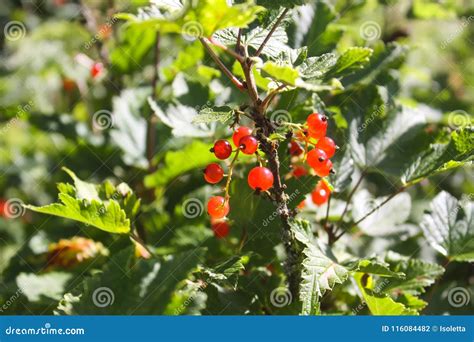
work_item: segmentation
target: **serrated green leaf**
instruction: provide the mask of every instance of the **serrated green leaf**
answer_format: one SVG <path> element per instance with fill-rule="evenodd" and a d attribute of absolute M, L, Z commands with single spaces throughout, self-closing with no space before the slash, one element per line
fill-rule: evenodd
<path fill-rule="evenodd" d="M 262 70 L 263 74 L 268 76 L 275 80 L 280 81 L 288 85 L 295 86 L 296 81 L 299 76 L 298 71 L 289 65 L 279 65 L 274 62 L 268 61 L 262 66 Z"/>
<path fill-rule="evenodd" d="M 359 260 L 351 262 L 345 267 L 354 272 L 366 273 L 376 275 L 383 277 L 387 277 L 404 279 L 406 275 L 402 272 L 398 272 L 394 271 L 389 267 L 391 265 L 376 257 L 371 258 Z"/>
<path fill-rule="evenodd" d="M 317 314 L 319 310 L 319 298 L 323 296 L 327 291 L 331 291 L 336 284 L 341 284 L 347 279 L 348 273 L 347 269 L 323 254 L 321 250 L 315 246 L 308 246 L 303 252 L 306 257 L 303 262 L 302 279 L 300 286 L 300 299 L 302 302 L 302 315 L 308 315 Z"/>
<path fill-rule="evenodd" d="M 152 5 L 141 9 L 139 15 L 120 14 L 116 16 L 142 27 L 153 27 L 164 33 L 183 33 L 195 38 L 202 37 L 209 37 L 216 31 L 231 27 L 238 27 L 245 28 L 256 19 L 257 14 L 263 11 L 263 7 L 255 5 L 253 1 L 247 1 L 231 6 L 229 6 L 226 0 L 201 0 L 203 1 L 190 2 L 176 1 L 174 6 L 169 6 L 169 2 L 165 1 L 154 1 Z"/>
<path fill-rule="evenodd" d="M 350 148 L 346 147 L 342 150 L 338 150 L 336 154 L 333 159 L 333 169 L 338 171 L 334 174 L 330 174 L 329 181 L 334 188 L 334 192 L 339 193 L 343 192 L 351 183 L 353 174 L 355 169 L 354 166 L 354 162 L 351 155 Z"/>
<path fill-rule="evenodd" d="M 364 47 L 353 47 L 346 50 L 338 59 L 334 66 L 330 69 L 326 75 L 326 79 L 333 77 L 341 77 L 346 76 L 362 68 L 368 64 L 373 51 L 372 49 Z"/>
<path fill-rule="evenodd" d="M 429 149 L 416 156 L 406 167 L 401 178 L 403 183 L 407 185 L 416 183 L 422 179 L 447 170 L 461 166 L 468 162 L 474 160 L 474 129 L 470 127 L 466 127 L 452 133 L 449 142 L 445 143 L 435 143 L 431 145 Z"/>
<path fill-rule="evenodd" d="M 336 64 L 337 60 L 336 55 L 332 53 L 328 53 L 317 57 L 310 57 L 305 60 L 302 64 L 298 65 L 297 69 L 301 77 L 305 79 L 317 79 L 321 78 Z"/>
<path fill-rule="evenodd" d="M 314 243 L 312 235 L 310 231 L 310 226 L 308 222 L 303 220 L 295 220 L 291 222 L 291 227 L 296 239 L 305 245 L 303 252 L 306 258 L 302 262 L 302 280 L 300 286 L 300 299 L 302 303 L 302 309 L 301 313 L 304 315 L 313 315 L 319 313 L 320 299 L 327 291 L 331 291 L 336 284 L 341 284 L 347 279 L 349 272 L 348 270 L 329 257 Z"/>
<path fill-rule="evenodd" d="M 438 265 L 421 260 L 404 257 L 393 252 L 389 252 L 385 258 L 385 262 L 389 264 L 391 269 L 405 274 L 404 279 L 392 279 L 383 286 L 383 291 L 387 293 L 395 292 L 415 295 L 420 294 L 425 292 L 425 288 L 431 286 L 444 272 L 444 268 Z"/>
<path fill-rule="evenodd" d="M 58 195 L 59 203 L 55 203 L 40 207 L 26 204 L 26 208 L 37 212 L 70 219 L 81 222 L 111 233 L 128 233 L 130 230 L 130 219 L 127 218 L 125 208 L 131 213 L 136 212 L 138 208 L 139 202 L 132 193 L 122 194 L 121 198 L 125 200 L 123 209 L 117 200 L 112 198 L 112 194 L 104 198 L 99 198 L 98 186 L 93 184 L 87 183 L 77 178 L 77 177 L 70 169 L 63 168 L 73 179 L 75 183 L 75 188 L 70 185 L 60 184 L 57 188 L 61 191 Z"/>
<path fill-rule="evenodd" d="M 430 212 L 425 214 L 420 225 L 430 245 L 439 252 L 452 260 L 470 262 L 474 262 L 474 203 L 471 201 L 458 201 L 446 191 L 441 191 L 433 200 L 430 205 Z"/>

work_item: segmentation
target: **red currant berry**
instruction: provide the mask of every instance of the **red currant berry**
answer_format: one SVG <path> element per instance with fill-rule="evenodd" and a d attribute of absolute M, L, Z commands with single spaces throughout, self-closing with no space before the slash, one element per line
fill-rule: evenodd
<path fill-rule="evenodd" d="M 268 168 L 262 167 L 255 167 L 249 172 L 248 177 L 248 183 L 251 188 L 255 190 L 264 191 L 270 189 L 273 185 L 274 178 L 272 172 Z"/>
<path fill-rule="evenodd" d="M 325 189 L 321 187 L 317 186 L 313 192 L 312 191 L 311 196 L 312 202 L 316 205 L 320 206 L 323 204 L 327 202 L 330 194 L 330 192 Z"/>
<path fill-rule="evenodd" d="M 316 148 L 310 151 L 307 156 L 307 161 L 310 166 L 314 169 L 319 168 L 325 164 L 326 160 L 328 160 L 326 153 L 323 150 Z"/>
<path fill-rule="evenodd" d="M 232 152 L 232 148 L 230 144 L 227 140 L 220 140 L 216 141 L 212 149 L 211 148 L 211 152 L 213 152 L 217 158 L 222 160 L 226 159 L 230 156 Z"/>
<path fill-rule="evenodd" d="M 303 176 L 307 174 L 307 171 L 305 167 L 301 166 L 295 166 L 293 169 L 292 173 L 294 177 L 298 178 Z"/>
<path fill-rule="evenodd" d="M 215 184 L 221 181 L 224 175 L 224 171 L 220 165 L 216 163 L 212 163 L 208 165 L 204 171 L 204 177 L 205 179 L 208 183 Z"/>
<path fill-rule="evenodd" d="M 257 139 L 254 136 L 248 135 L 240 139 L 240 145 L 239 147 L 241 151 L 245 154 L 251 155 L 252 154 L 256 152 L 258 147 L 258 143 Z"/>
<path fill-rule="evenodd" d="M 208 214 L 213 218 L 217 219 L 225 217 L 229 212 L 230 211 L 230 207 L 228 201 L 226 201 L 224 197 L 220 196 L 214 196 L 209 199 L 207 206 Z"/>
<path fill-rule="evenodd" d="M 308 131 L 309 136 L 315 139 L 320 139 L 326 135 L 327 127 L 328 123 L 327 121 L 327 117 L 321 114 L 315 113 L 309 115 L 307 119 Z"/>
<path fill-rule="evenodd" d="M 248 127 L 243 126 L 239 126 L 234 132 L 232 137 L 234 145 L 237 147 L 241 146 L 240 145 L 240 140 L 244 137 L 252 134 L 252 129 Z"/>
<path fill-rule="evenodd" d="M 97 77 L 102 73 L 104 68 L 103 64 L 99 62 L 95 62 L 92 66 L 90 70 L 90 71 L 92 78 L 96 78 Z"/>
<path fill-rule="evenodd" d="M 336 149 L 336 145 L 334 141 L 330 138 L 328 137 L 324 137 L 320 139 L 315 146 L 315 147 L 320 149 L 324 151 L 327 155 L 328 158 L 331 158 L 335 153 Z"/>
<path fill-rule="evenodd" d="M 301 155 L 304 151 L 302 147 L 295 141 L 291 141 L 290 146 L 290 154 L 293 156 L 297 156 Z"/>
<path fill-rule="evenodd" d="M 320 177 L 324 177 L 328 176 L 332 169 L 333 165 L 332 161 L 328 159 L 322 164 L 324 165 L 319 165 L 319 166 L 314 168 L 316 175 L 318 175 Z"/>
<path fill-rule="evenodd" d="M 224 238 L 229 234 L 230 228 L 228 222 L 224 221 L 220 221 L 211 225 L 211 227 L 214 233 L 215 237 L 219 239 Z"/>

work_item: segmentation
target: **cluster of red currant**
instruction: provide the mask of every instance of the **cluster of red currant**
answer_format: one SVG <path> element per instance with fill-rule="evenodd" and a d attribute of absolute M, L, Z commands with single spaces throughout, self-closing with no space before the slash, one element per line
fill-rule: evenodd
<path fill-rule="evenodd" d="M 295 138 L 290 144 L 290 153 L 293 158 L 293 165 L 292 176 L 299 177 L 308 174 L 306 164 L 310 166 L 316 175 L 322 178 L 327 177 L 332 171 L 333 165 L 330 159 L 335 153 L 337 148 L 336 144 L 331 138 L 326 136 L 328 121 L 325 115 L 317 113 L 313 113 L 308 116 L 305 127 L 296 133 Z M 331 192 L 329 187 L 325 180 L 320 180 L 311 194 L 312 202 L 319 206 L 327 202 Z M 299 207 L 304 207 L 304 202 L 302 202 Z M 314 146 L 311 150 L 309 146 Z"/>
<path fill-rule="evenodd" d="M 229 233 L 228 223 L 224 220 L 230 211 L 228 191 L 234 165 L 240 152 L 249 155 L 257 153 L 259 143 L 256 137 L 252 135 L 252 129 L 244 126 L 240 126 L 233 132 L 232 141 L 236 148 L 235 151 L 227 140 L 217 140 L 211 150 L 218 159 L 225 160 L 235 153 L 232 161 L 229 167 L 229 171 L 227 175 L 227 182 L 225 188 L 225 196 L 214 196 L 209 199 L 207 206 L 207 211 L 211 218 L 212 227 L 217 237 L 224 237 Z M 267 168 L 262 166 L 258 166 L 249 171 L 248 178 L 248 183 L 251 188 L 259 192 L 266 191 L 272 187 L 274 180 L 272 172 Z M 208 183 L 215 184 L 220 182 L 225 176 L 224 169 L 217 163 L 211 163 L 204 169 L 204 178 Z"/>

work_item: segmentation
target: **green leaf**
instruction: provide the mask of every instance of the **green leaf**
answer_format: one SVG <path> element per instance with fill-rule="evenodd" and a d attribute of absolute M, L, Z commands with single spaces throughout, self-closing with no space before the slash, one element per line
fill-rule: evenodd
<path fill-rule="evenodd" d="M 127 218 L 125 210 L 125 204 L 123 208 L 116 199 L 111 199 L 111 194 L 105 198 L 99 198 L 98 186 L 96 185 L 84 182 L 77 178 L 73 172 L 65 168 L 63 169 L 74 179 L 75 187 L 68 184 L 59 184 L 58 188 L 60 192 L 58 198 L 60 203 L 55 203 L 40 207 L 29 205 L 25 205 L 26 208 L 37 212 L 65 218 L 81 222 L 111 233 L 128 233 L 130 230 L 130 219 Z M 121 195 L 127 199 L 131 200 L 129 209 L 136 212 L 138 203 L 132 192 Z"/>
<path fill-rule="evenodd" d="M 441 191 L 433 200 L 430 205 L 430 212 L 425 214 L 420 225 L 430 245 L 439 252 L 447 257 L 451 260 L 470 262 L 474 262 L 474 204 L 471 200 L 458 201 L 446 191 Z"/>
<path fill-rule="evenodd" d="M 351 183 L 353 174 L 355 169 L 354 166 L 354 162 L 352 158 L 350 149 L 346 146 L 343 150 L 339 150 L 336 154 L 333 159 L 333 169 L 338 171 L 334 174 L 330 174 L 329 179 L 330 184 L 333 186 L 333 191 L 337 193 L 343 192 Z"/>
<path fill-rule="evenodd" d="M 194 119 L 198 114 L 195 108 L 180 103 L 166 104 L 160 101 L 160 105 L 150 97 L 148 97 L 148 102 L 155 115 L 168 127 L 172 128 L 172 135 L 179 137 L 207 137 L 212 136 L 214 132 L 214 127 L 203 124 L 194 124 L 192 123 Z"/>
<path fill-rule="evenodd" d="M 402 63 L 409 48 L 394 42 L 392 42 L 385 45 L 382 41 L 377 41 L 377 44 L 373 47 L 374 51 L 372 56 L 371 56 L 369 64 L 362 69 L 357 71 L 350 75 L 345 77 L 343 81 L 344 86 L 358 82 L 363 80 L 366 83 L 373 82 L 377 77 L 385 72 L 389 69 L 398 67 Z"/>
<path fill-rule="evenodd" d="M 425 288 L 431 286 L 444 272 L 444 267 L 417 259 L 405 257 L 393 252 L 389 252 L 385 258 L 385 262 L 389 264 L 391 269 L 397 272 L 405 273 L 404 279 L 392 279 L 383 287 L 383 291 L 390 294 L 391 292 L 417 295 L 425 292 Z"/>
<path fill-rule="evenodd" d="M 316 246 L 309 246 L 302 251 L 306 257 L 303 262 L 302 281 L 300 287 L 300 300 L 303 302 L 302 307 L 302 314 L 307 315 L 316 314 L 319 310 L 319 298 L 323 296 L 327 291 L 331 291 L 336 284 L 341 284 L 347 279 L 348 273 L 347 269 L 328 257 Z"/>
<path fill-rule="evenodd" d="M 357 273 L 354 277 L 362 293 L 363 298 L 372 315 L 415 315 L 417 314 L 416 310 L 412 310 L 407 308 L 401 303 L 395 302 L 389 295 L 377 293 L 367 285 L 372 282 L 372 278 L 365 274 L 361 273 Z"/>
<path fill-rule="evenodd" d="M 468 162 L 474 161 L 474 129 L 470 127 L 466 127 L 452 133 L 448 142 L 432 144 L 429 149 L 416 156 L 405 169 L 401 177 L 403 184 L 413 184 L 425 178 L 444 171 L 461 166 Z"/>
<path fill-rule="evenodd" d="M 349 263 L 346 267 L 352 271 L 377 275 L 383 277 L 387 277 L 404 279 L 406 275 L 402 272 L 397 272 L 392 270 L 389 263 L 385 262 L 379 258 L 375 257 L 372 258 L 359 260 Z"/>
<path fill-rule="evenodd" d="M 335 30 L 328 26 L 337 19 L 337 14 L 331 3 L 325 0 L 318 0 L 315 4 L 315 14 L 312 23 L 304 40 L 304 45 L 308 45 L 308 54 L 314 56 L 328 52 L 334 49 L 342 33 L 342 31 L 338 29 Z"/>
<path fill-rule="evenodd" d="M 378 104 L 374 103 L 372 107 L 366 108 L 368 117 L 353 116 L 350 125 L 350 144 L 354 159 L 361 168 L 372 167 L 383 169 L 384 160 L 388 158 L 408 136 L 412 136 L 416 134 L 424 127 L 425 121 L 424 116 L 412 109 L 406 107 L 391 109 L 384 102 Z M 403 158 L 398 166 L 402 168 L 404 163 Z"/>
<path fill-rule="evenodd" d="M 120 41 L 115 48 L 111 51 L 110 56 L 111 62 L 114 68 L 123 73 L 129 73 L 141 69 L 144 59 L 155 43 L 156 38 L 156 34 L 153 29 L 149 28 L 144 29 L 134 26 L 124 26 L 120 31 Z"/>
<path fill-rule="evenodd" d="M 336 64 L 337 60 L 336 55 L 332 53 L 328 53 L 318 57 L 310 57 L 305 60 L 302 64 L 297 67 L 297 69 L 302 78 L 307 79 L 321 78 Z"/>
<path fill-rule="evenodd" d="M 326 79 L 333 77 L 341 77 L 346 76 L 362 68 L 369 63 L 373 50 L 369 48 L 363 47 L 351 47 L 344 52 L 338 59 L 334 66 L 330 69 L 326 75 Z"/>
<path fill-rule="evenodd" d="M 291 86 L 295 86 L 296 81 L 299 76 L 299 74 L 297 70 L 293 68 L 289 65 L 279 65 L 274 62 L 268 61 L 262 67 L 263 73 L 275 80 L 280 81 Z"/>
<path fill-rule="evenodd" d="M 177 74 L 181 72 L 195 72 L 196 67 L 203 58 L 204 56 L 204 50 L 202 45 L 198 40 L 192 44 L 185 46 L 183 50 L 180 51 L 171 64 L 163 68 L 162 71 L 166 79 L 170 81 L 174 80 Z"/>
<path fill-rule="evenodd" d="M 313 315 L 319 313 L 320 299 L 327 291 L 331 291 L 336 284 L 342 284 L 348 277 L 348 270 L 329 257 L 322 251 L 320 247 L 313 243 L 310 233 L 310 227 L 308 221 L 299 220 L 291 222 L 291 226 L 296 238 L 306 246 L 302 253 L 307 257 L 303 260 L 302 279 L 300 286 L 300 299 L 302 302 L 302 309 L 301 313 L 304 315 Z"/>
<path fill-rule="evenodd" d="M 440 3 L 424 0 L 413 0 L 412 11 L 414 16 L 421 19 L 452 19 L 456 17 L 456 11 L 454 7 L 453 3 L 449 2 L 445 3 L 444 2 Z"/>
<path fill-rule="evenodd" d="M 200 110 L 199 114 L 193 118 L 192 123 L 209 123 L 217 121 L 223 123 L 228 122 L 233 116 L 233 112 L 234 112 L 232 108 L 228 106 L 222 106 L 218 107 L 206 107 Z"/>
<path fill-rule="evenodd" d="M 176 33 L 185 34 L 191 37 L 209 37 L 215 32 L 219 30 L 231 27 L 236 27 L 245 28 L 256 19 L 258 13 L 262 12 L 264 8 L 260 6 L 256 6 L 252 1 L 245 1 L 239 4 L 229 6 L 226 0 L 205 0 L 189 2 L 185 4 L 183 1 L 175 1 L 173 6 L 169 6 L 169 2 L 164 0 L 154 1 L 152 5 L 144 9 L 137 15 L 120 14 L 118 17 L 129 21 L 143 27 L 154 27 L 158 30 L 164 33 Z"/>
<path fill-rule="evenodd" d="M 162 162 L 163 165 L 154 173 L 145 178 L 145 186 L 151 188 L 165 185 L 180 175 L 195 169 L 203 167 L 215 160 L 215 156 L 209 152 L 211 146 L 198 140 L 196 140 L 182 149 L 177 151 L 172 151 L 166 152 Z"/>
<path fill-rule="evenodd" d="M 123 158 L 126 164 L 144 168 L 148 167 L 148 162 L 145 156 L 146 152 L 145 139 L 141 138 L 146 135 L 146 129 L 147 125 L 146 121 L 143 117 L 142 108 L 146 103 L 146 99 L 150 94 L 151 88 L 138 88 L 126 89 L 121 92 L 119 96 L 114 96 L 112 100 L 113 108 L 113 115 L 110 119 L 111 126 L 110 135 L 114 144 L 120 148 L 123 154 Z M 100 115 L 96 120 L 100 120 Z"/>

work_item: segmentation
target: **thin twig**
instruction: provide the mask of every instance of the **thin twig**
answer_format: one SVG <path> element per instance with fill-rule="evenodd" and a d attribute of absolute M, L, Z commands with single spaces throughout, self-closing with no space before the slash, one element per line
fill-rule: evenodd
<path fill-rule="evenodd" d="M 337 225 L 340 226 L 347 211 L 351 200 L 356 191 L 362 182 L 363 178 L 366 176 L 366 172 L 365 169 L 362 173 L 353 189 L 351 191 L 346 201 L 346 204 L 341 216 L 338 221 Z"/>
<path fill-rule="evenodd" d="M 262 102 L 261 106 L 263 110 L 266 110 L 270 103 L 273 99 L 279 92 L 281 90 L 288 86 L 286 84 L 282 84 L 275 89 L 270 92 L 264 99 Z"/>
<path fill-rule="evenodd" d="M 371 210 L 361 218 L 356 221 L 356 222 L 352 224 L 352 227 L 356 227 L 358 225 L 367 218 L 387 203 L 397 195 L 406 189 L 405 187 L 402 187 L 393 193 L 389 196 L 381 203 L 377 206 Z M 344 229 L 337 237 L 336 235 L 336 241 L 348 231 L 348 229 Z"/>
<path fill-rule="evenodd" d="M 206 49 L 210 55 L 211 57 L 224 73 L 232 82 L 239 90 L 244 91 L 245 87 L 240 80 L 238 80 L 236 76 L 229 70 L 228 69 L 221 60 L 212 49 L 209 45 L 209 41 L 205 38 L 200 38 L 200 41 Z"/>
<path fill-rule="evenodd" d="M 231 49 L 210 37 L 209 39 L 208 37 L 208 42 L 217 47 L 218 47 L 228 54 L 233 57 L 240 62 L 243 62 L 244 58 L 242 55 L 235 51 Z"/>
<path fill-rule="evenodd" d="M 281 14 L 278 18 L 277 20 L 270 31 L 267 35 L 262 43 L 258 49 L 255 55 L 255 57 L 258 57 L 261 53 L 268 41 L 270 39 L 274 32 L 280 24 L 289 10 L 287 7 Z"/>
<path fill-rule="evenodd" d="M 238 54 L 241 54 L 241 50 L 242 50 L 241 48 L 242 30 L 240 27 L 238 30 L 237 40 L 235 49 Z"/>
<path fill-rule="evenodd" d="M 328 221 L 330 208 L 331 198 L 333 196 L 329 196 L 327 204 L 327 208 L 325 217 L 323 225 L 323 227 L 327 227 L 327 223 Z"/>

